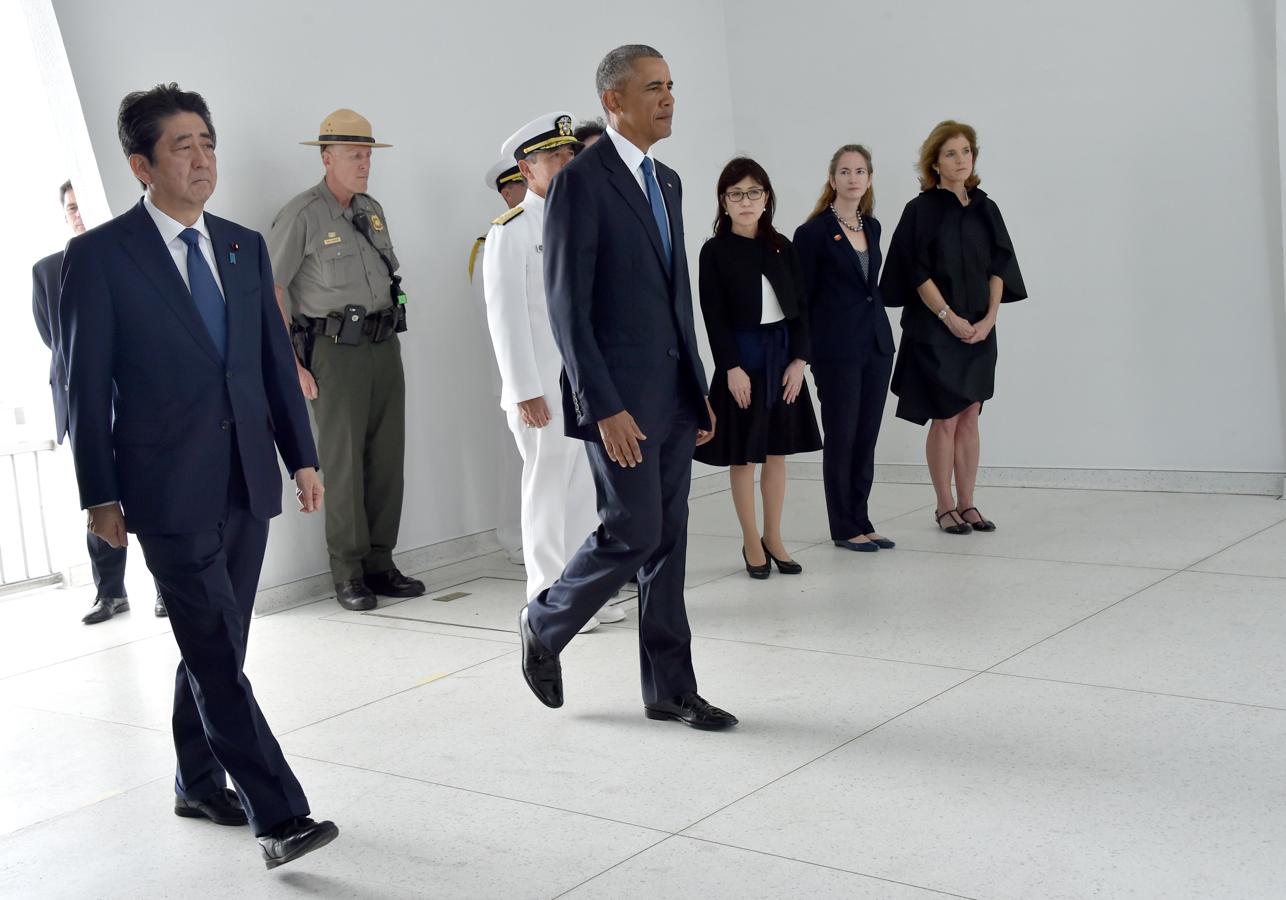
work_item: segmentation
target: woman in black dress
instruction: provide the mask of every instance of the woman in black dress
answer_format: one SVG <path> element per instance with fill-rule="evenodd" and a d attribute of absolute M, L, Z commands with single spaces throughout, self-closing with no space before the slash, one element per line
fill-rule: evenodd
<path fill-rule="evenodd" d="M 743 559 L 752 578 L 768 578 L 773 562 L 782 574 L 797 574 L 803 570 L 785 549 L 780 530 L 786 480 L 784 456 L 819 449 L 821 441 L 803 373 L 810 352 L 800 284 L 799 264 L 790 242 L 772 227 L 775 200 L 767 173 L 755 161 L 741 156 L 728 162 L 718 180 L 714 236 L 701 248 L 699 277 L 700 303 L 716 366 L 710 385 L 709 399 L 718 423 L 714 438 L 696 450 L 694 458 L 709 465 L 730 466 L 731 493 L 743 535 Z M 760 487 L 764 506 L 762 538 L 756 517 L 754 480 L 756 464 L 763 464 Z"/>
<path fill-rule="evenodd" d="M 1027 297 L 1014 250 L 997 205 L 978 187 L 976 130 L 951 119 L 937 125 L 922 145 L 918 167 L 922 192 L 907 204 L 893 237 L 882 286 L 890 306 L 903 306 L 901 343 L 891 389 L 899 398 L 897 417 L 922 425 L 931 420 L 926 446 L 928 465 L 937 497 L 935 515 L 940 528 L 955 535 L 996 529 L 975 507 L 974 492 L 980 452 L 979 416 L 983 403 L 993 396 L 997 346 L 995 326 L 1000 304 Z M 951 494 L 954 472 L 956 495 Z"/>
<path fill-rule="evenodd" d="M 795 232 L 794 241 L 803 273 L 813 353 L 811 365 L 820 400 L 824 434 L 823 473 L 830 532 L 835 546 L 866 553 L 894 547 L 894 542 L 877 533 L 869 517 L 868 504 L 874 473 L 874 454 L 892 370 L 894 345 L 877 278 L 880 267 L 880 223 L 873 217 L 872 166 L 869 150 L 855 144 L 840 147 L 831 159 L 827 183 L 811 215 Z"/>

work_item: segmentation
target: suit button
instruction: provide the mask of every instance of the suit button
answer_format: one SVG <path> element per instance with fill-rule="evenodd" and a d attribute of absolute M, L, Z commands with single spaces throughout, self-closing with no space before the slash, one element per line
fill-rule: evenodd
<path fill-rule="evenodd" d="M 233 377 L 232 372 L 228 371 L 225 375 L 225 379 L 229 380 Z"/>
<path fill-rule="evenodd" d="M 226 431 L 230 429 L 232 424 L 230 420 L 226 419 L 219 421 L 220 429 Z"/>
<path fill-rule="evenodd" d="M 667 355 L 671 358 L 677 359 L 679 356 L 678 350 L 674 348 L 667 349 Z"/>
<path fill-rule="evenodd" d="M 869 295 L 866 299 L 868 303 L 873 302 L 873 298 L 870 296 Z"/>

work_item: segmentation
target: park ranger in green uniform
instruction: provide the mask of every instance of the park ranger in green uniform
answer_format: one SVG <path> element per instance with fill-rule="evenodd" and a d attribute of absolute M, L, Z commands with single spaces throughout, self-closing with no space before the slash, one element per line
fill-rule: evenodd
<path fill-rule="evenodd" d="M 352 110 L 338 109 L 323 120 L 317 139 L 301 143 L 320 147 L 325 178 L 287 203 L 274 219 L 267 240 L 280 305 L 295 344 L 301 390 L 311 402 L 322 470 L 326 479 L 326 537 L 337 600 L 345 609 L 366 610 L 376 606 L 376 595 L 407 598 L 425 593 L 424 584 L 397 571 L 392 558 L 400 524 L 404 484 L 405 386 L 398 334 L 405 329 L 406 297 L 397 274 L 398 264 L 382 206 L 366 193 L 373 149 L 392 146 L 374 141 L 369 121 Z"/>

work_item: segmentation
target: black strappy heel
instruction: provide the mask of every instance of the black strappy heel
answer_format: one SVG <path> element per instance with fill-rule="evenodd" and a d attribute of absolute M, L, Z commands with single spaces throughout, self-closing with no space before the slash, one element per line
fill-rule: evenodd
<path fill-rule="evenodd" d="M 970 525 L 974 531 L 989 533 L 997 530 L 995 523 L 988 520 L 984 517 L 976 507 L 970 507 L 963 510 L 957 510 L 958 514 L 963 521 Z M 975 512 L 978 516 L 979 521 L 975 523 L 971 522 L 964 518 L 964 514 L 970 511 Z"/>
<path fill-rule="evenodd" d="M 969 534 L 973 531 L 973 527 L 954 509 L 950 509 L 943 512 L 935 514 L 935 520 L 939 528 L 946 533 L 956 535 L 965 535 Z M 960 520 L 960 524 L 953 524 L 945 527 L 942 523 L 943 518 L 953 515 Z"/>

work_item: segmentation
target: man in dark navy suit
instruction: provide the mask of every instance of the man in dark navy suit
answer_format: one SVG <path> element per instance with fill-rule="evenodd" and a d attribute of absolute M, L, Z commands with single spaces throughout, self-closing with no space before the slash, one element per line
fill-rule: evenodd
<path fill-rule="evenodd" d="M 668 64 L 654 48 L 627 44 L 608 53 L 597 68 L 596 85 L 608 122 L 606 136 L 582 152 L 554 180 L 547 199 L 543 255 L 550 322 L 564 365 L 562 384 L 566 434 L 586 441 L 602 525 L 571 558 L 559 579 L 521 610 L 522 670 L 530 689 L 549 707 L 563 705 L 560 653 L 579 629 L 636 572 L 638 577 L 641 678 L 645 713 L 649 718 L 677 720 L 695 728 L 720 729 L 737 724 L 736 718 L 699 696 L 690 653 L 691 636 L 683 600 L 690 474 L 694 447 L 713 437 L 714 417 L 705 398 L 708 387 L 696 343 L 682 224 L 682 189 L 677 173 L 650 157 L 651 146 L 671 133 L 674 100 Z"/>
<path fill-rule="evenodd" d="M 277 309 L 268 254 L 260 234 L 203 212 L 217 181 L 214 126 L 203 98 L 172 84 L 128 95 L 119 107 L 118 132 L 132 172 L 147 192 L 128 212 L 70 241 L 62 268 L 61 330 L 67 371 L 70 432 L 82 505 L 89 513 L 91 531 L 115 547 L 125 546 L 128 531 L 136 534 L 165 601 L 182 659 L 178 667 L 172 723 L 177 754 L 175 814 L 253 827 L 269 869 L 329 843 L 338 833 L 333 823 L 308 819 L 308 802 L 259 708 L 243 670 L 250 620 L 271 517 L 282 509 L 278 451 L 293 475 L 302 511 L 315 512 L 323 497 L 316 456 L 288 338 Z M 226 790 L 225 772 L 238 790 Z"/>
<path fill-rule="evenodd" d="M 63 250 L 37 261 L 33 268 L 33 316 L 42 339 L 51 352 L 50 379 L 55 415 L 56 441 L 61 444 L 68 431 L 67 380 L 60 343 L 58 313 Z M 123 547 L 114 547 L 87 530 L 87 547 L 96 593 L 91 610 L 81 619 L 84 624 L 96 624 L 110 619 L 117 613 L 130 610 L 124 581 L 127 550 Z M 76 236 L 85 232 L 85 228 L 74 189 L 69 180 L 60 185 L 60 198 L 65 220 Z M 153 610 L 157 617 L 166 617 L 166 611 L 158 589 Z"/>

